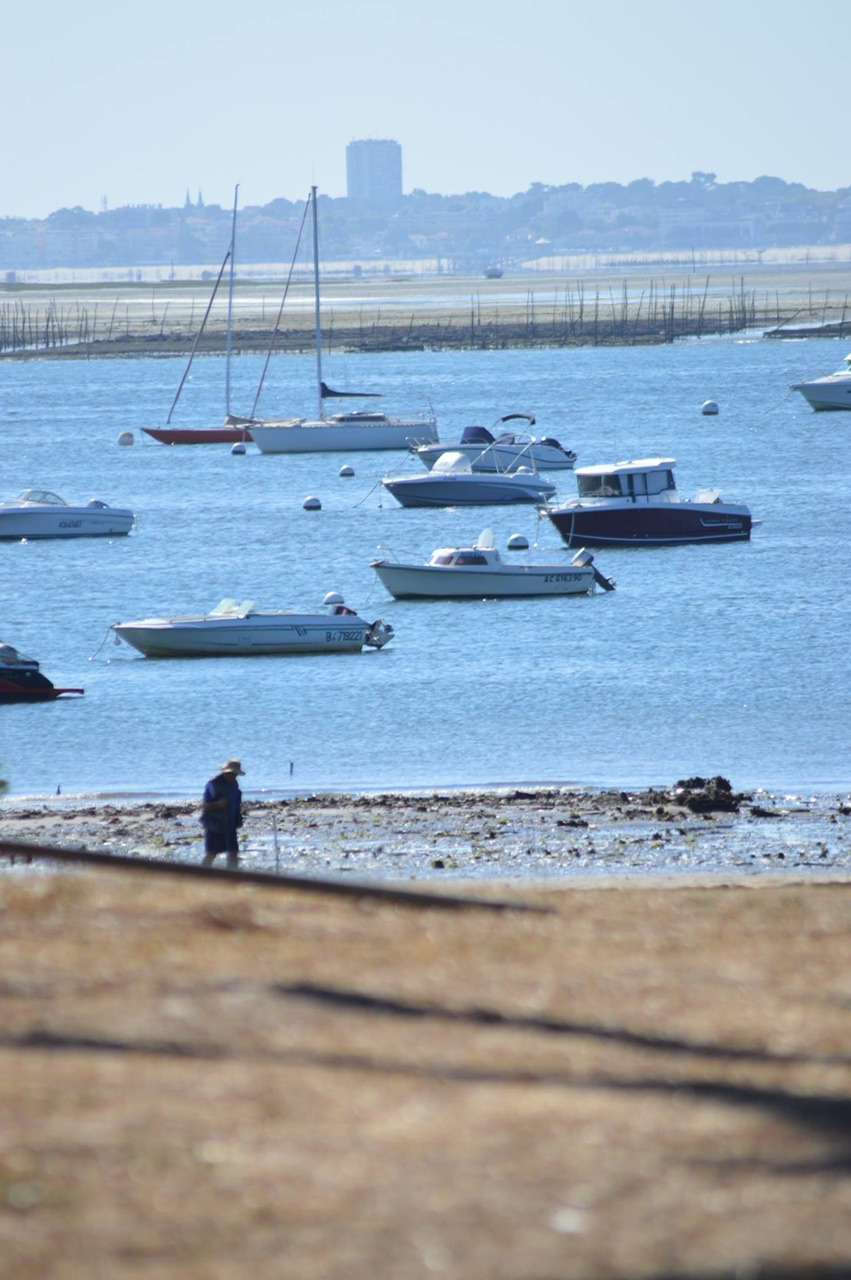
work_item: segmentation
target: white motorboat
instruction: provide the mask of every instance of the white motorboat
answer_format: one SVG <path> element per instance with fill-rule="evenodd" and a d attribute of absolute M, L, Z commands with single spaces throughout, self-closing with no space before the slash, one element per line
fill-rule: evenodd
<path fill-rule="evenodd" d="M 658 546 L 698 543 L 714 543 L 749 540 L 753 521 L 748 507 L 737 503 L 722 502 L 719 492 L 715 489 L 699 491 L 694 499 L 682 499 L 676 488 L 673 471 L 675 460 L 671 458 L 651 458 L 577 468 L 575 472 L 579 498 L 542 510 L 555 526 L 568 547 L 603 546 Z"/>
<path fill-rule="evenodd" d="M 527 467 L 521 467 L 509 472 L 474 472 L 469 458 L 457 452 L 447 452 L 437 459 L 430 471 L 381 479 L 382 486 L 404 507 L 436 507 L 528 503 L 545 503 L 556 494 L 556 486 L 546 477 Z"/>
<path fill-rule="evenodd" d="M 323 380 L 317 209 L 317 188 L 312 186 L 310 198 L 312 207 L 314 287 L 314 336 L 319 416 L 314 420 L 297 417 L 277 420 L 261 419 L 252 416 L 249 424 L 251 438 L 263 454 L 404 449 L 438 439 L 435 416 L 392 418 L 381 412 L 369 411 L 342 412 L 325 417 L 325 400 L 335 398 L 372 398 L 376 393 L 341 392 L 330 389 Z"/>
<path fill-rule="evenodd" d="M 815 411 L 832 410 L 851 410 L 851 352 L 843 360 L 841 366 L 833 373 L 813 380 L 791 385 L 790 390 L 799 390 Z"/>
<path fill-rule="evenodd" d="M 329 613 L 278 610 L 262 611 L 251 601 L 224 600 L 209 613 L 150 618 L 113 624 L 111 630 L 119 637 L 148 657 L 235 656 L 306 654 L 340 652 L 359 652 L 365 647 L 382 648 L 393 636 L 393 627 L 379 618 L 371 624 L 346 607 L 338 593 L 329 593 L 324 602 L 332 607 Z"/>
<path fill-rule="evenodd" d="M 495 547 L 491 530 L 485 529 L 473 546 L 436 549 L 424 565 L 383 558 L 372 562 L 371 566 L 387 590 L 397 599 L 472 599 L 575 595 L 591 593 L 597 584 L 610 591 L 615 585 L 595 567 L 592 554 L 584 550 L 577 553 L 569 563 L 506 563 Z"/>
<path fill-rule="evenodd" d="M 135 514 L 127 509 L 112 507 L 99 499 L 91 499 L 84 505 L 72 506 L 54 492 L 28 487 L 17 498 L 0 502 L 0 539 L 40 539 L 127 535 L 135 524 Z"/>
<path fill-rule="evenodd" d="M 537 437 L 526 431 L 499 431 L 499 426 L 521 418 L 533 427 L 536 421 L 534 415 L 525 413 L 512 413 L 502 416 L 491 429 L 481 426 L 469 426 L 464 429 L 459 443 L 450 445 L 438 444 L 421 444 L 410 449 L 429 469 L 445 453 L 451 451 L 462 453 L 469 458 L 474 471 L 508 471 L 524 465 L 547 471 L 573 469 L 577 454 L 561 446 L 559 441 L 551 437 Z"/>

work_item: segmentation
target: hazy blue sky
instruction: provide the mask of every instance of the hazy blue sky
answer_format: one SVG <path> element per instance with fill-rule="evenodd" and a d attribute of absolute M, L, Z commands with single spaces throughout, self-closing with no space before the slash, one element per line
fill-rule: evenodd
<path fill-rule="evenodd" d="M 62 206 L 181 205 L 187 192 L 229 207 L 235 182 L 240 182 L 240 204 L 262 204 L 279 195 L 300 201 L 314 181 L 329 196 L 345 195 L 345 147 L 353 138 L 392 137 L 403 146 L 403 189 L 450 193 L 480 190 L 505 197 L 534 183 L 688 179 L 694 170 L 713 171 L 722 182 L 772 175 L 828 191 L 851 184 L 846 97 L 850 7 L 846 0 L 540 0 L 534 5 L 504 0 L 253 0 L 241 6 L 224 0 L 78 0 L 4 6 L 0 164 L 0 215 L 42 217 Z"/>

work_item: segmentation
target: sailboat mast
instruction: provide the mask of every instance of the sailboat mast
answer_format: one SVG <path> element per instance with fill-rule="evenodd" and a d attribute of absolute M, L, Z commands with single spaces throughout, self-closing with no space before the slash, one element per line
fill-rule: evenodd
<path fill-rule="evenodd" d="M 225 421 L 229 421 L 231 406 L 231 367 L 232 343 L 233 301 L 237 202 L 239 183 L 235 186 L 232 222 L 232 230 L 230 246 L 230 265 L 227 322 L 226 369 L 225 387 L 226 391 L 226 398 Z"/>
<path fill-rule="evenodd" d="M 321 334 L 319 275 L 319 256 L 318 233 L 317 200 L 317 188 L 314 184 L 311 189 L 313 237 L 314 272 L 315 343 L 317 378 L 317 391 L 319 410 L 318 415 L 320 420 L 324 420 L 324 401 L 322 393 Z"/>

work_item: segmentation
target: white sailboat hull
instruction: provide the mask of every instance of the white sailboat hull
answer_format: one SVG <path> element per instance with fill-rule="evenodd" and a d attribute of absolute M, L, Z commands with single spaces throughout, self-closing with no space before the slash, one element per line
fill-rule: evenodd
<path fill-rule="evenodd" d="M 276 421 L 252 422 L 250 428 L 252 439 L 261 453 L 349 452 L 354 451 L 406 449 L 438 438 L 434 419 L 421 418 L 404 420 L 381 418 L 368 421 L 353 414 L 326 420 L 308 421 L 299 419 Z"/>

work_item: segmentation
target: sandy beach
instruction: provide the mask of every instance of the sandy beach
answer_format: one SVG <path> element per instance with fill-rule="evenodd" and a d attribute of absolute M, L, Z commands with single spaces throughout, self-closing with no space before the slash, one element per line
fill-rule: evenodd
<path fill-rule="evenodd" d="M 247 803 L 248 848 L 260 849 L 275 818 L 288 865 L 322 875 L 363 868 L 380 840 L 400 878 L 461 874 L 441 892 L 465 894 L 462 908 L 244 884 L 224 871 L 217 879 L 61 868 L 48 876 L 21 862 L 0 877 L 0 1273 L 23 1280 L 52 1276 L 329 1277 L 351 1280 L 444 1277 L 802 1277 L 846 1275 L 851 1251 L 849 1008 L 851 1004 L 849 805 L 836 796 L 779 804 L 763 793 L 706 810 L 707 787 L 647 793 L 528 791 L 391 796 L 319 796 Z M 38 803 L 2 802 L 3 837 L 193 862 L 199 849 L 193 804 L 86 805 L 60 797 Z M 716 829 L 739 850 L 737 869 L 706 876 L 610 874 L 623 861 Z M 564 865 L 582 849 L 574 874 L 529 878 L 531 830 Z M 505 860 L 500 879 L 478 874 L 460 852 L 473 830 Z"/>
<path fill-rule="evenodd" d="M 192 865 L 184 874 L 0 862 L 0 1275 L 26 1280 L 178 1276 L 197 1280 L 296 1277 L 300 1280 L 471 1280 L 715 1277 L 844 1277 L 851 1262 L 851 1060 L 847 1051 L 851 1002 L 851 798 L 739 794 L 712 781 L 644 793 L 552 788 L 247 799 L 243 867 L 275 872 L 278 883 L 244 883 L 238 874 L 201 872 L 197 803 L 81 801 L 72 797 L 1 801 L 2 840 L 102 849 L 122 857 Z M 285 869 L 354 886 L 349 897 L 285 884 Z M 393 881 L 430 894 L 422 900 L 377 899 L 356 886 Z M 728 859 L 704 875 L 706 860 L 723 848 Z"/>
<path fill-rule="evenodd" d="M 295 794 L 278 799 L 244 798 L 245 825 L 241 835 L 243 866 L 254 870 L 419 880 L 546 878 L 556 876 L 786 870 L 851 871 L 851 796 L 735 792 L 727 780 L 682 779 L 694 785 L 630 791 L 527 785 L 491 789 L 397 792 L 370 794 Z M 198 801 L 84 799 L 60 796 L 0 801 L 0 822 L 6 839 L 189 862 L 200 861 L 203 852 Z"/>

